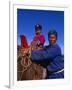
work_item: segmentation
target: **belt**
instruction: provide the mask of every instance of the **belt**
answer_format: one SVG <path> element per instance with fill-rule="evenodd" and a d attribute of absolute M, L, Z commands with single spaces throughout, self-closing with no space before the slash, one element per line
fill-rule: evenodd
<path fill-rule="evenodd" d="M 64 71 L 64 69 L 61 69 L 61 70 L 53 72 L 53 74 L 57 74 Z"/>
<path fill-rule="evenodd" d="M 63 69 L 61 69 L 57 71 L 50 72 L 49 70 L 48 74 L 50 75 L 53 74 L 57 74 L 63 72 L 64 71 L 64 67 Z"/>

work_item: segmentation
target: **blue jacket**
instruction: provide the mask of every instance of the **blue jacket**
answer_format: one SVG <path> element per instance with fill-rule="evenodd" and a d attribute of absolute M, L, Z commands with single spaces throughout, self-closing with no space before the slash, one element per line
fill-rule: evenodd
<path fill-rule="evenodd" d="M 36 51 L 33 50 L 31 54 L 31 58 L 33 62 L 37 62 L 42 63 L 43 66 L 46 67 L 49 72 L 54 72 L 60 70 L 64 68 L 64 60 L 62 56 L 60 47 L 56 44 L 51 46 L 50 44 L 46 49 L 42 50 Z"/>

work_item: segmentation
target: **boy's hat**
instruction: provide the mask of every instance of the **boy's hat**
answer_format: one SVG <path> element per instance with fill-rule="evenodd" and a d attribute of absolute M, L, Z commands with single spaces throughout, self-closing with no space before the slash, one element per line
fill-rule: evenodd
<path fill-rule="evenodd" d="M 42 30 L 42 26 L 40 24 L 36 24 L 35 26 L 35 30 L 39 29 Z"/>

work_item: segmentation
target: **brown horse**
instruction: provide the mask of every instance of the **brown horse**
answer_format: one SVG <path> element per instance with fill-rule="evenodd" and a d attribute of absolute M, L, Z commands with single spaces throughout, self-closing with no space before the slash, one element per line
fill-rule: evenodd
<path fill-rule="evenodd" d="M 36 80 L 45 79 L 46 75 L 46 69 L 44 68 L 39 64 L 35 63 L 30 60 L 31 50 L 32 47 L 30 48 L 27 43 L 27 40 L 25 36 L 23 37 L 22 35 L 22 39 L 24 39 L 20 41 L 22 41 L 21 45 L 23 46 L 18 46 L 17 53 L 17 78 L 18 82 L 20 80 Z M 28 49 L 29 49 L 29 53 L 27 54 L 24 53 L 24 49 Z M 26 42 L 26 43 L 25 44 L 25 42 Z M 27 46 L 26 47 L 26 45 L 27 45 Z M 33 45 L 32 44 L 32 46 L 33 46 Z M 28 47 L 29 48 L 27 48 L 27 47 Z"/>
<path fill-rule="evenodd" d="M 18 54 L 17 67 L 17 80 L 35 80 L 44 79 L 46 76 L 46 69 L 44 68 L 39 64 L 32 62 L 31 61 L 29 57 L 29 53 L 28 55 L 24 55 L 23 53 L 23 49 L 22 51 L 19 51 Z"/>

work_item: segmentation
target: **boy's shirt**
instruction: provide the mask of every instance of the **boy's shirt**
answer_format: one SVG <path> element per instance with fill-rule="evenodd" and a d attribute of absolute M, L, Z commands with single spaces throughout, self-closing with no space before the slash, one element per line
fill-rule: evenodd
<path fill-rule="evenodd" d="M 42 35 L 36 36 L 38 35 L 34 36 L 33 41 L 34 43 L 35 41 L 35 44 L 39 47 L 43 48 L 45 40 L 45 39 L 44 35 Z"/>

